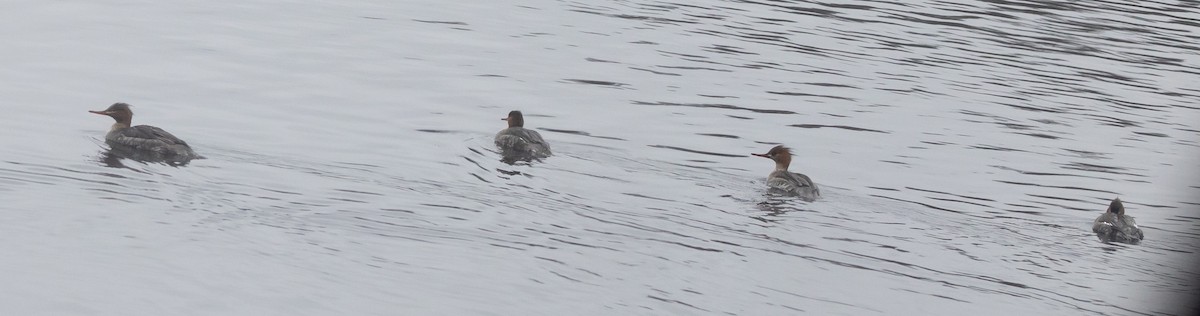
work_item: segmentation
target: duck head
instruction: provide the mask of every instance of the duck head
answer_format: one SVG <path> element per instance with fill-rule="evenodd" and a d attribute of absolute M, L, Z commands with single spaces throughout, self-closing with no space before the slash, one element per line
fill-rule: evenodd
<path fill-rule="evenodd" d="M 765 154 L 759 154 L 753 153 L 750 155 L 772 159 L 776 164 L 776 169 L 781 170 L 785 170 L 789 167 L 791 160 L 791 152 L 789 148 L 782 145 L 779 145 L 774 147 Z"/>
<path fill-rule="evenodd" d="M 507 117 L 501 119 L 508 122 L 508 127 L 523 127 L 524 120 L 523 119 L 523 114 L 519 111 L 514 110 L 509 113 Z"/>
<path fill-rule="evenodd" d="M 1106 212 L 1115 214 L 1120 215 L 1124 214 L 1125 210 L 1121 201 L 1119 198 L 1115 198 L 1110 204 Z"/>
<path fill-rule="evenodd" d="M 106 115 L 112 117 L 118 124 L 122 124 L 126 126 L 130 126 L 131 121 L 133 114 L 128 104 L 124 103 L 116 103 L 102 111 L 88 111 L 91 113 L 102 115 Z"/>

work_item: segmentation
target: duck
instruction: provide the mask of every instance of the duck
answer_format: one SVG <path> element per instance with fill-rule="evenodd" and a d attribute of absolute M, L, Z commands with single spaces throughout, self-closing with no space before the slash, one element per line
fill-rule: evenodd
<path fill-rule="evenodd" d="M 1139 243 L 1144 237 L 1143 232 L 1136 223 L 1133 217 L 1125 215 L 1125 209 L 1122 202 L 1118 197 L 1111 201 L 1107 210 L 1093 221 L 1093 231 L 1102 242 L 1115 242 L 1133 244 Z"/>
<path fill-rule="evenodd" d="M 753 153 L 750 155 L 772 159 L 775 163 L 775 169 L 767 176 L 767 182 L 769 189 L 773 192 L 796 196 L 806 201 L 815 201 L 820 195 L 818 185 L 807 176 L 803 174 L 788 171 L 792 158 L 791 149 L 783 145 L 779 145 L 774 147 L 764 154 Z"/>
<path fill-rule="evenodd" d="M 524 120 L 522 112 L 515 110 L 508 113 L 507 117 L 500 119 L 507 121 L 508 127 L 498 132 L 495 137 L 495 144 L 500 151 L 504 161 L 511 163 L 517 161 L 528 161 L 544 159 L 552 155 L 549 145 L 536 130 L 524 128 Z"/>
<path fill-rule="evenodd" d="M 184 141 L 163 129 L 153 126 L 145 125 L 131 126 L 133 114 L 129 104 L 123 103 L 114 103 L 106 109 L 101 111 L 87 111 L 96 114 L 112 117 L 115 121 L 105 137 L 105 142 L 110 146 L 111 150 L 144 160 L 161 160 L 183 161 L 201 157 Z"/>

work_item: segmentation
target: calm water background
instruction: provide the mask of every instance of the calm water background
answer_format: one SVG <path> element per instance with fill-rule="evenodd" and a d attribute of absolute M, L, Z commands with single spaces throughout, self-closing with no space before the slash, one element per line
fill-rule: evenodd
<path fill-rule="evenodd" d="M 0 107 L 4 112 L 0 157 L 0 313 L 15 315 L 329 315 L 467 314 L 494 315 L 832 314 L 1175 315 L 1196 313 L 1200 217 L 1200 3 L 1193 1 L 695 1 L 203 1 L 15 1 L 0 3 Z M 105 158 L 102 137 L 112 120 L 86 113 L 119 101 L 134 104 L 135 122 L 165 127 L 208 157 L 181 168 Z M 558 154 L 543 163 L 513 166 L 501 163 L 490 140 L 511 109 L 521 109 Z M 773 165 L 748 153 L 765 151 L 778 142 L 793 146 L 798 156 L 792 167 L 822 184 L 824 199 L 811 203 L 765 195 L 764 178 Z M 1123 198 L 1148 240 L 1137 246 L 1102 244 L 1090 232 L 1091 222 L 1113 197 Z"/>

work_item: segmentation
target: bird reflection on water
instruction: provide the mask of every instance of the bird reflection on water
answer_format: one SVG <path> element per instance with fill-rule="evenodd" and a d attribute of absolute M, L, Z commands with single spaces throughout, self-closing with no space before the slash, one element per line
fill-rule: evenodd
<path fill-rule="evenodd" d="M 110 148 L 100 152 L 97 160 L 106 166 L 112 168 L 122 168 L 136 170 L 125 165 L 121 160 L 127 159 L 139 162 L 148 163 L 160 163 L 174 167 L 181 167 L 186 166 L 194 159 L 203 159 L 203 157 L 162 157 L 161 155 L 147 154 Z"/>

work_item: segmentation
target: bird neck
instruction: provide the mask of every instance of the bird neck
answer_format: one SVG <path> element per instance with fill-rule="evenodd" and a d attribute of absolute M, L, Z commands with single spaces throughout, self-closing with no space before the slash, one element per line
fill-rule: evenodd
<path fill-rule="evenodd" d="M 115 123 L 111 127 L 110 131 L 113 131 L 128 128 L 132 125 L 127 121 L 123 122 L 119 121 Z"/>
<path fill-rule="evenodd" d="M 776 170 L 782 170 L 786 171 L 790 165 L 791 159 L 790 155 L 783 155 L 785 156 L 776 157 L 779 158 L 775 161 L 776 163 Z"/>

